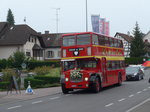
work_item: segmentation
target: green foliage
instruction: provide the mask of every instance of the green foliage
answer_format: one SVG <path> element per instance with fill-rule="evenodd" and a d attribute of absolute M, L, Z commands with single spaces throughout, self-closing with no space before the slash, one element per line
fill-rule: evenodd
<path fill-rule="evenodd" d="M 28 69 L 33 69 L 37 67 L 46 66 L 56 67 L 60 67 L 60 61 L 28 61 L 27 64 Z"/>
<path fill-rule="evenodd" d="M 28 81 L 30 81 L 30 84 L 32 88 L 38 88 L 43 86 L 45 82 L 42 80 L 40 80 L 32 78 L 27 78 L 25 79 L 24 80 L 24 87 L 27 88 L 28 86 Z"/>
<path fill-rule="evenodd" d="M 59 67 L 55 67 L 57 68 L 52 68 L 46 76 L 59 77 L 60 77 L 61 72 L 60 74 L 60 72 L 61 68 Z"/>
<path fill-rule="evenodd" d="M 9 82 L 0 82 L 0 89 L 5 90 L 9 87 L 8 86 Z"/>
<path fill-rule="evenodd" d="M 4 81 L 10 81 L 10 77 L 12 76 L 16 76 L 16 70 L 14 69 L 9 69 L 11 68 L 7 69 L 3 69 L 2 72 L 4 73 L 3 80 Z"/>
<path fill-rule="evenodd" d="M 130 58 L 125 58 L 125 61 L 126 65 L 135 64 L 141 64 L 145 61 L 142 60 L 146 59 L 147 61 L 147 58 L 141 57 L 128 57 Z"/>
<path fill-rule="evenodd" d="M 12 13 L 11 9 L 8 10 L 7 18 L 7 22 L 12 26 L 13 26 L 15 22 L 14 17 Z"/>
<path fill-rule="evenodd" d="M 2 59 L 1 61 L 0 59 L 0 72 L 3 68 L 4 70 L 7 66 L 7 60 L 6 59 Z"/>
<path fill-rule="evenodd" d="M 142 57 L 146 54 L 145 45 L 143 41 L 143 34 L 140 30 L 139 25 L 138 27 L 138 23 L 136 23 L 136 25 L 133 31 L 134 38 L 131 43 L 130 56 L 131 57 Z"/>
<path fill-rule="evenodd" d="M 48 76 L 35 76 L 34 78 L 39 80 L 43 80 L 45 84 L 59 83 L 60 81 L 60 77 L 56 77 Z"/>
<path fill-rule="evenodd" d="M 55 85 L 59 85 L 60 79 L 59 77 L 55 77 L 45 76 L 37 76 L 30 78 L 26 78 L 24 81 L 24 86 L 26 89 L 28 85 L 28 81 L 30 81 L 32 89 L 33 88 L 38 88 L 45 87 L 49 87 L 53 85 L 54 86 Z"/>
<path fill-rule="evenodd" d="M 26 60 L 26 58 L 24 52 L 16 51 L 16 53 L 15 51 L 13 55 L 9 57 L 9 60 L 15 68 L 21 68 L 21 64 L 25 62 Z"/>
<path fill-rule="evenodd" d="M 33 70 L 33 72 L 37 74 L 38 75 L 45 75 L 49 73 L 52 68 L 53 67 L 43 66 L 42 67 L 38 67 Z"/>

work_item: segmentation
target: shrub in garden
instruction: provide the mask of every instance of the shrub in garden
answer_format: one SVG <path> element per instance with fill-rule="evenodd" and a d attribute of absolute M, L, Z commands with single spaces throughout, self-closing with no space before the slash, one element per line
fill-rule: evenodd
<path fill-rule="evenodd" d="M 52 68 L 53 67 L 43 66 L 42 67 L 38 67 L 33 70 L 33 72 L 34 72 L 38 75 L 45 75 L 49 73 Z"/>
<path fill-rule="evenodd" d="M 12 76 L 16 76 L 16 70 L 14 69 L 9 69 L 11 68 L 7 69 L 3 69 L 2 72 L 4 73 L 3 80 L 4 81 L 10 81 L 10 77 Z"/>
<path fill-rule="evenodd" d="M 42 80 L 31 78 L 27 78 L 25 79 L 24 80 L 24 87 L 27 88 L 28 86 L 28 81 L 30 81 L 30 84 L 32 88 L 36 88 L 41 87 L 46 83 Z"/>
<path fill-rule="evenodd" d="M 9 82 L 0 82 L 0 89 L 6 90 L 8 87 Z"/>

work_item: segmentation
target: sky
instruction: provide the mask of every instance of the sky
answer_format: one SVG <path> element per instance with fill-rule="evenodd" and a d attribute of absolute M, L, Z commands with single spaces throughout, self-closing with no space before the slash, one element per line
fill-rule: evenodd
<path fill-rule="evenodd" d="M 7 15 L 9 7 L 11 9 L 14 16 L 15 22 L 15 24 L 27 24 L 28 25 L 35 30 L 35 31 L 44 33 L 47 29 L 51 33 L 55 33 L 57 32 L 56 21 L 56 11 L 58 11 L 58 33 L 80 32 L 85 32 L 86 30 L 86 0 L 0 0 L 0 22 L 2 22 L 6 21 L 6 20 Z M 110 22 L 110 36 L 114 36 L 116 32 L 124 33 L 127 34 L 128 30 L 132 35 L 133 31 L 134 26 L 135 28 L 136 20 L 138 23 L 141 31 L 146 34 L 150 29 L 150 15 L 149 8 L 150 0 L 87 0 L 88 14 L 88 31 L 92 31 L 91 20 L 91 15 L 93 14 L 97 14 L 101 16 L 99 17 L 106 18 L 106 20 Z M 26 23 L 24 21 L 25 16 L 26 18 Z M 60 11 L 55 9 L 60 8 Z"/>

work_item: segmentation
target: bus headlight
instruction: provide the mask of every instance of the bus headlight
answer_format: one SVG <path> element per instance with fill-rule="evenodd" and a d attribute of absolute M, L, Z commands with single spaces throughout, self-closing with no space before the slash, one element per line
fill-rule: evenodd
<path fill-rule="evenodd" d="M 85 81 L 88 81 L 88 77 L 85 77 Z"/>
<path fill-rule="evenodd" d="M 88 47 L 87 50 L 87 55 L 91 55 L 91 47 Z"/>
<path fill-rule="evenodd" d="M 63 57 L 66 57 L 66 49 L 63 49 Z"/>
<path fill-rule="evenodd" d="M 68 82 L 69 80 L 69 78 L 65 78 L 65 81 Z"/>

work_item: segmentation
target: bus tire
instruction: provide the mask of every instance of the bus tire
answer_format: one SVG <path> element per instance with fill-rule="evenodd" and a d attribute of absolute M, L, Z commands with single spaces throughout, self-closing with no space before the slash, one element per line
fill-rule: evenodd
<path fill-rule="evenodd" d="M 122 85 L 122 77 L 121 72 L 118 76 L 118 81 L 117 85 L 120 86 Z"/>
<path fill-rule="evenodd" d="M 96 77 L 95 82 L 93 84 L 93 91 L 94 93 L 98 93 L 101 89 L 101 85 L 100 81 L 98 77 Z"/>
<path fill-rule="evenodd" d="M 61 84 L 61 88 L 63 93 L 66 94 L 68 94 L 69 93 L 69 89 L 66 89 L 65 84 Z"/>

